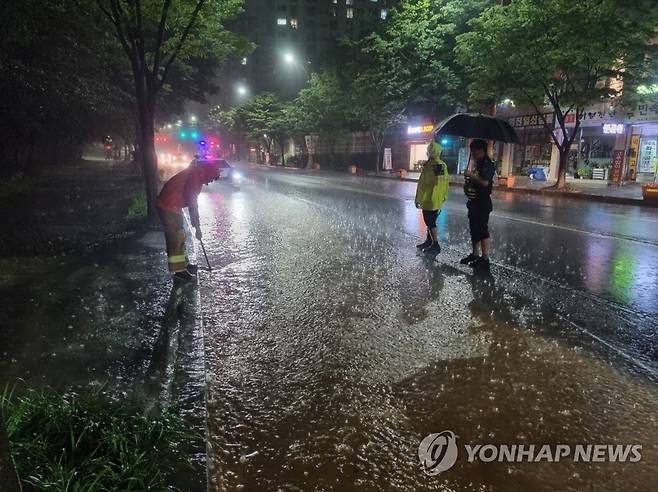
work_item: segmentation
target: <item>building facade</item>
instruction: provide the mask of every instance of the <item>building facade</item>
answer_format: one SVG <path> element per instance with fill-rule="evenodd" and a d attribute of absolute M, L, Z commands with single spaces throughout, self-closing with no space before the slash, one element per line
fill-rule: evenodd
<path fill-rule="evenodd" d="M 603 101 L 586 108 L 582 115 L 578 131 L 571 147 L 567 172 L 569 176 L 590 177 L 597 179 L 610 179 L 644 183 L 653 180 L 658 156 L 658 96 L 654 102 L 638 104 L 635 108 L 622 108 L 609 101 Z M 521 143 L 513 145 L 496 145 L 495 152 L 501 176 L 525 176 L 529 168 L 543 168 L 548 179 L 556 179 L 559 165 L 559 153 L 548 130 L 532 108 L 505 108 L 498 113 L 498 117 L 506 119 L 518 133 Z M 547 108 L 544 116 L 553 129 L 558 127 L 554 114 Z M 575 128 L 575 112 L 567 116 L 566 125 L 568 132 Z"/>
<path fill-rule="evenodd" d="M 229 29 L 251 40 L 257 46 L 253 52 L 241 59 L 227 63 L 224 67 L 221 76 L 224 91 L 221 95 L 223 104 L 234 104 L 243 97 L 265 91 L 272 91 L 284 97 L 293 97 L 305 83 L 311 71 L 316 70 L 333 57 L 332 53 L 337 49 L 338 40 L 343 36 L 356 37 L 372 31 L 380 21 L 387 17 L 391 7 L 399 0 L 246 0 L 244 13 L 228 25 Z"/>

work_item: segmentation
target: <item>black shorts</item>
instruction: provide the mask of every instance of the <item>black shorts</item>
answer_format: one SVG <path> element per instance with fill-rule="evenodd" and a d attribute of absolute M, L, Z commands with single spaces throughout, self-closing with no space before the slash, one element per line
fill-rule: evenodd
<path fill-rule="evenodd" d="M 424 222 L 428 229 L 436 228 L 436 224 L 437 218 L 441 210 L 422 210 Z"/>
<path fill-rule="evenodd" d="M 467 202 L 469 225 L 471 238 L 472 242 L 479 242 L 490 237 L 488 226 L 489 216 L 492 210 L 492 204 L 490 199 L 486 200 L 472 200 Z"/>

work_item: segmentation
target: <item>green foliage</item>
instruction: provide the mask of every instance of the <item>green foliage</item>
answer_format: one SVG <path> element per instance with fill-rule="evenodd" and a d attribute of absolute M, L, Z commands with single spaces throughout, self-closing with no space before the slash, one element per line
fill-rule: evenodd
<path fill-rule="evenodd" d="M 565 0 L 515 0 L 506 5 L 497 5 L 488 9 L 471 22 L 472 31 L 458 37 L 457 56 L 469 73 L 471 95 L 476 99 L 491 99 L 506 96 L 542 107 L 546 98 L 556 109 L 582 108 L 594 101 L 607 97 L 619 95 L 620 86 L 606 83 L 613 77 L 631 78 L 631 74 L 646 74 L 647 54 L 654 49 L 647 43 L 654 35 L 657 20 L 655 4 L 646 1 L 628 2 L 624 0 L 584 0 L 576 2 Z"/>
<path fill-rule="evenodd" d="M 360 65 L 372 67 L 373 75 L 366 77 L 370 80 L 378 79 L 381 90 L 405 106 L 416 105 L 428 106 L 438 112 L 439 108 L 465 102 L 465 84 L 462 67 L 456 63 L 453 51 L 456 44 L 456 37 L 468 29 L 467 21 L 478 15 L 484 8 L 492 4 L 493 0 L 406 0 L 393 10 L 382 31 L 367 37 L 361 44 Z"/>
<path fill-rule="evenodd" d="M 39 490 L 83 491 L 118 490 L 165 490 L 175 470 L 190 466 L 189 458 L 184 455 L 184 448 L 198 441 L 199 437 L 187 429 L 186 423 L 172 409 L 155 416 L 146 416 L 137 403 L 114 399 L 99 389 L 86 396 L 60 395 L 47 391 L 30 390 L 20 396 L 13 395 L 6 389 L 0 400 L 0 408 L 6 417 L 7 432 L 18 471 L 24 483 Z"/>
<path fill-rule="evenodd" d="M 227 129 L 233 134 L 246 141 L 258 144 L 262 142 L 269 151 L 276 140 L 282 146 L 286 137 L 291 135 L 294 130 L 295 122 L 291 116 L 291 105 L 283 103 L 274 93 L 263 93 L 245 101 L 241 104 L 226 111 L 216 107 L 209 112 L 209 119 Z"/>
<path fill-rule="evenodd" d="M 127 96 L 120 88 L 112 84 L 116 67 L 114 62 L 120 54 L 112 39 L 108 39 L 91 0 L 55 0 L 47 2 L 26 0 L 18 2 L 1 2 L 0 11 L 2 22 L 2 35 L 0 39 L 0 142 L 2 165 L 25 169 L 30 164 L 57 163 L 75 158 L 80 144 L 92 135 L 100 120 L 123 107 L 120 102 Z"/>
<path fill-rule="evenodd" d="M 29 190 L 34 181 L 33 179 L 29 178 L 19 171 L 6 179 L 0 180 L 0 197 L 9 197 L 19 195 Z"/>
<path fill-rule="evenodd" d="M 334 138 L 348 130 L 350 118 L 349 107 L 349 100 L 346 96 L 346 92 L 335 72 L 324 70 L 316 73 L 312 73 L 305 87 L 301 89 L 290 110 L 291 116 L 301 131 L 305 133 L 315 133 L 330 139 Z"/>
<path fill-rule="evenodd" d="M 586 178 L 591 178 L 592 174 L 592 168 L 586 165 L 581 167 L 577 169 L 577 171 L 580 177 L 583 178 L 588 179 Z"/>
<path fill-rule="evenodd" d="M 557 125 L 544 121 L 544 126 L 552 132 L 553 140 L 560 152 L 558 187 L 564 187 L 568 154 L 580 124 L 580 116 L 589 104 L 607 98 L 620 96 L 622 87 L 615 79 L 633 81 L 647 76 L 652 53 L 656 49 L 648 43 L 655 35 L 655 28 L 658 22 L 658 11 L 653 0 L 581 0 L 577 2 L 566 0 L 513 0 L 505 4 L 492 6 L 471 22 L 472 31 L 458 36 L 457 57 L 466 69 L 470 79 L 470 93 L 473 100 L 494 102 L 504 97 L 510 97 L 520 103 L 528 102 L 541 117 L 547 105 L 554 112 Z M 565 122 L 569 114 L 574 115 L 576 123 L 573 129 L 568 129 Z"/>
<path fill-rule="evenodd" d="M 140 193 L 133 198 L 130 203 L 128 209 L 126 217 L 127 221 L 140 221 L 146 219 L 147 215 L 147 201 L 145 193 Z"/>

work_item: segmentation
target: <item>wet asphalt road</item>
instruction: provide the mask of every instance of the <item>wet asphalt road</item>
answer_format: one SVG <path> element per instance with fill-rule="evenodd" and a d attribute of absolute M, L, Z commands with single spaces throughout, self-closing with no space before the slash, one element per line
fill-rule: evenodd
<path fill-rule="evenodd" d="M 213 185 L 199 197 L 206 247 L 216 270 L 201 276 L 208 390 L 209 473 L 211 490 L 480 490 L 484 491 L 569 490 L 656 490 L 658 486 L 658 369 L 656 335 L 658 324 L 658 210 L 505 194 L 496 195 L 490 224 L 493 236 L 493 263 L 490 276 L 475 276 L 457 260 L 469 250 L 462 190 L 455 187 L 438 223 L 443 252 L 433 261 L 416 252 L 414 245 L 424 233 L 422 218 L 413 205 L 414 183 L 356 177 L 245 169 L 246 180 L 238 190 L 225 183 Z M 637 463 L 574 463 L 571 459 L 553 463 L 468 463 L 463 444 L 642 444 L 642 460 Z M 419 443 L 427 434 L 451 429 L 458 437 L 459 458 L 453 468 L 436 477 L 425 475 L 417 457 Z"/>

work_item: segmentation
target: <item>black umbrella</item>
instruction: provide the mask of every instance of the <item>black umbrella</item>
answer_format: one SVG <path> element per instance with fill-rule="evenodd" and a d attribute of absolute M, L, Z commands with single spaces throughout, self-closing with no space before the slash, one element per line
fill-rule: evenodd
<path fill-rule="evenodd" d="M 508 143 L 520 143 L 518 135 L 512 127 L 507 121 L 494 117 L 477 114 L 457 113 L 442 121 L 435 132 L 436 135 L 448 135 L 489 140 L 500 141 Z"/>

